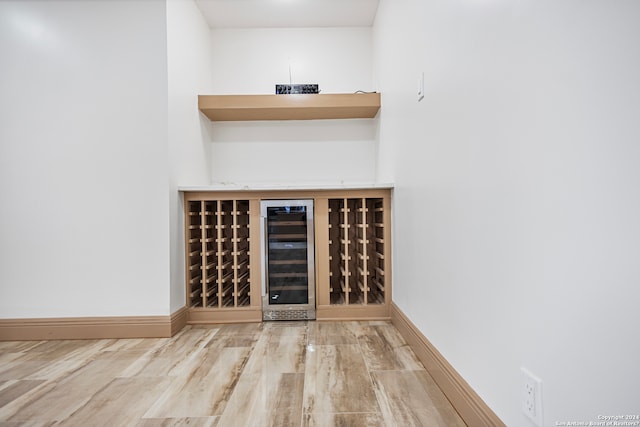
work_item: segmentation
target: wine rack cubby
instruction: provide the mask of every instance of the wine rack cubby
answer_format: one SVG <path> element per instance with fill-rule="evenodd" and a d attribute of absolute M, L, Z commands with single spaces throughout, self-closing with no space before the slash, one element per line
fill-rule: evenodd
<path fill-rule="evenodd" d="M 186 238 L 187 307 L 192 311 L 204 310 L 248 308 L 252 306 L 252 300 L 259 305 L 260 295 L 253 295 L 251 288 L 252 276 L 251 271 L 250 200 L 237 200 L 185 200 Z"/>
<path fill-rule="evenodd" d="M 386 295 L 385 280 L 385 241 L 384 206 L 382 198 L 346 198 L 342 199 L 329 199 L 328 204 L 329 228 L 329 279 L 330 305 L 361 305 L 384 304 Z"/>

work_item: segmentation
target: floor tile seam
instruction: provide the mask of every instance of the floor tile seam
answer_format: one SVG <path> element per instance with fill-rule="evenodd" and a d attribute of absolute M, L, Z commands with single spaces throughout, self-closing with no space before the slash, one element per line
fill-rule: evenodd
<path fill-rule="evenodd" d="M 21 352 L 6 352 L 4 353 L 0 352 L 0 362 L 7 363 L 14 361 L 19 361 L 29 353 Z"/>
<path fill-rule="evenodd" d="M 191 349 L 184 351 L 164 351 L 170 346 L 175 346 L 177 342 L 175 336 L 162 343 L 158 343 L 140 354 L 130 365 L 123 369 L 124 372 L 136 364 L 144 364 L 138 372 L 143 372 L 155 359 L 163 359 L 171 362 L 169 371 L 185 369 L 196 360 L 206 351 L 207 345 L 217 334 L 217 332 L 210 335 L 210 332 L 206 332 L 193 343 Z M 166 375 L 170 377 L 178 377 L 189 374 L 187 372 L 178 372 Z M 156 377 L 165 375 L 141 375 L 133 374 L 128 377 Z"/>
<path fill-rule="evenodd" d="M 312 335 L 311 328 L 307 320 L 305 323 L 306 327 L 304 343 L 304 369 L 303 376 L 302 395 L 300 401 L 301 402 L 300 415 L 300 421 L 299 425 L 304 427 L 305 423 L 305 409 L 306 405 L 305 398 L 307 395 L 307 391 L 308 383 L 307 379 L 308 367 L 308 359 L 310 356 L 309 346 L 311 345 L 315 347 L 317 345 L 309 343 Z M 314 327 L 314 334 L 317 333 L 315 326 Z"/>
<path fill-rule="evenodd" d="M 399 350 L 403 349 L 404 350 L 408 350 L 413 356 L 413 361 L 423 368 L 420 370 L 426 370 L 422 362 L 418 358 L 413 349 L 407 342 L 395 325 L 389 322 L 389 328 L 396 332 L 402 344 L 397 346 L 390 345 L 389 348 L 394 352 L 392 353 L 397 354 Z M 390 343 L 383 334 L 383 338 L 385 338 L 385 342 Z M 416 370 L 414 369 L 405 369 L 408 370 Z"/>
<path fill-rule="evenodd" d="M 74 411 L 67 415 L 67 417 L 63 419 L 57 421 L 63 422 L 67 420 L 79 412 L 91 402 L 104 402 L 106 399 L 97 399 L 96 397 L 106 389 L 112 384 L 113 384 L 116 379 L 115 376 L 106 382 L 99 388 L 92 393 L 86 399 L 83 404 L 76 408 Z"/>
<path fill-rule="evenodd" d="M 35 401 L 39 400 L 41 394 L 43 393 L 41 389 L 49 387 L 44 393 L 45 395 L 60 383 L 56 381 L 46 381 L 29 390 L 10 402 L 9 402 L 0 408 L 0 420 L 4 420 L 8 421 L 12 418 L 20 413 L 22 409 L 28 406 Z M 26 402 L 21 403 L 22 399 Z M 5 412 L 9 415 L 4 415 Z M 17 406 L 17 408 L 12 408 Z"/>
<path fill-rule="evenodd" d="M 129 376 L 121 375 L 117 375 L 112 378 L 117 379 L 124 379 L 147 378 L 168 378 L 172 380 L 173 381 L 180 378 L 182 378 L 188 376 L 183 374 L 179 375 L 159 374 L 158 375 L 144 374 L 139 375 L 135 374 L 137 375 L 127 375 Z"/>
<path fill-rule="evenodd" d="M 4 341 L 0 342 L 0 352 L 2 352 L 2 349 L 7 348 L 9 349 L 17 347 L 27 347 L 27 349 L 20 350 L 17 352 L 24 352 L 31 349 L 41 343 L 46 341 L 42 340 L 30 340 L 26 341 Z"/>
<path fill-rule="evenodd" d="M 318 344 L 314 343 L 313 345 L 314 347 L 329 346 L 335 347 L 338 346 L 359 346 L 359 344 L 357 343 L 341 343 L 323 344 Z"/>
<path fill-rule="evenodd" d="M 238 389 L 238 385 L 244 373 L 249 360 L 251 357 L 255 348 L 256 340 L 249 349 L 247 354 L 245 356 L 240 365 L 233 369 L 237 369 L 238 373 L 232 383 L 226 386 L 231 388 L 228 393 L 224 393 L 226 397 L 219 403 L 218 414 L 213 414 L 222 417 L 227 409 L 232 397 Z M 262 327 L 259 332 L 262 333 Z"/>
<path fill-rule="evenodd" d="M 376 335 L 382 339 L 385 343 L 387 348 L 394 350 L 401 349 L 399 348 L 409 347 L 406 341 L 400 334 L 397 328 L 390 322 L 386 325 L 376 325 L 372 326 L 376 331 Z M 395 336 L 392 340 L 388 339 L 389 330 L 392 330 Z M 380 333 L 377 332 L 380 331 Z"/>
<path fill-rule="evenodd" d="M 159 341 L 153 344 L 152 346 L 145 350 L 143 350 L 143 354 L 139 357 L 151 357 L 155 355 L 159 352 L 167 347 L 171 343 L 175 342 L 176 337 L 177 337 L 181 334 L 179 333 L 173 337 L 167 339 L 167 341 Z"/>
<path fill-rule="evenodd" d="M 41 414 L 37 414 L 34 416 L 23 418 L 20 410 L 9 417 L 8 422 L 17 422 L 22 423 L 29 422 L 52 423 L 56 425 L 64 422 L 69 419 L 72 415 L 80 410 L 88 404 L 92 400 L 95 395 L 95 393 L 89 396 L 79 400 L 73 403 L 77 403 L 77 407 L 70 413 L 63 418 L 59 413 L 55 414 L 54 416 L 49 419 L 40 419 L 37 417 Z"/>
<path fill-rule="evenodd" d="M 439 396 L 435 396 L 432 387 L 425 387 L 423 382 L 420 378 L 416 378 L 422 387 L 427 397 L 428 406 L 424 402 L 418 403 L 404 402 L 406 408 L 417 411 L 422 411 L 426 410 L 430 414 L 430 419 L 437 419 L 442 422 L 437 425 L 444 425 L 446 421 L 440 411 L 441 403 Z M 417 370 L 406 370 L 402 372 L 410 372 L 423 373 L 430 377 L 433 382 L 433 385 L 435 389 L 435 393 L 443 396 L 445 404 L 447 407 L 452 409 L 455 414 L 459 417 L 459 415 L 455 409 L 451 405 L 451 403 L 442 392 L 439 386 L 433 380 L 429 372 L 424 369 Z"/>
<path fill-rule="evenodd" d="M 383 416 L 382 412 L 380 411 L 376 412 L 368 411 L 345 411 L 341 412 L 329 411 L 304 411 L 303 415 L 324 414 L 333 414 L 348 415 L 369 414 L 374 414 Z"/>
<path fill-rule="evenodd" d="M 140 406 L 143 401 L 138 401 L 136 400 L 134 405 L 128 405 L 129 407 L 133 406 L 132 413 L 124 413 L 120 412 L 112 418 L 116 419 L 120 416 L 137 420 L 141 420 L 155 402 L 157 399 L 148 401 L 145 407 Z M 104 406 L 117 400 L 119 396 L 113 397 L 94 398 L 100 392 L 96 392 L 85 404 L 78 408 L 71 414 L 61 421 L 62 422 L 70 420 L 72 416 L 81 411 L 89 404 L 97 404 L 100 406 Z M 107 384 L 103 389 L 105 389 L 113 383 L 113 381 Z M 158 394 L 153 397 L 160 397 Z M 160 395 L 164 394 L 161 390 Z M 132 378 L 124 378 L 128 380 Z"/>
<path fill-rule="evenodd" d="M 394 421 L 393 419 L 387 420 L 383 411 L 383 406 L 380 398 L 379 393 L 382 392 L 376 385 L 372 372 L 370 364 L 369 364 L 363 348 L 357 336 L 356 337 L 357 345 L 366 368 L 372 390 L 376 399 L 376 403 L 379 410 L 379 414 L 386 423 Z"/>
<path fill-rule="evenodd" d="M 5 407 L 33 390 L 45 384 L 47 382 L 44 380 L 8 380 L 0 386 L 0 393 L 8 390 L 15 386 L 19 386 L 21 382 L 25 381 L 34 382 L 41 382 L 38 384 L 19 395 L 8 401 L 0 406 L 0 411 Z"/>
<path fill-rule="evenodd" d="M 250 335 L 261 334 L 265 329 L 264 322 L 253 322 L 249 323 L 229 323 L 219 324 L 217 327 L 218 331 L 217 334 L 224 335 L 230 335 L 234 336 L 239 335 Z M 238 329 L 249 329 L 247 328 L 241 328 L 241 326 L 247 326 L 248 325 L 256 325 L 253 330 L 243 331 L 225 330 L 231 327 L 236 326 L 240 326 Z"/>
<path fill-rule="evenodd" d="M 423 369 L 371 369 L 370 372 L 427 372 L 426 369 L 422 368 Z"/>
<path fill-rule="evenodd" d="M 251 377 L 264 374 L 260 372 L 252 372 L 246 369 L 251 366 L 250 365 L 251 360 L 255 358 L 262 358 L 264 355 L 255 352 L 260 350 L 260 346 L 264 346 L 269 344 L 269 339 L 271 336 L 265 329 L 261 330 L 259 335 L 252 343 L 251 347 L 241 347 L 244 348 L 248 348 L 249 350 L 243 365 L 233 388 L 234 389 L 230 391 L 229 396 L 219 414 L 218 417 L 224 417 L 228 405 L 233 399 L 236 392 L 238 392 L 238 386 L 247 381 L 253 382 Z M 252 410 L 249 412 L 270 415 L 272 411 L 258 411 Z M 303 374 L 303 382 L 304 380 L 304 371 L 302 372 L 290 372 L 296 374 Z M 279 372 L 274 375 L 281 375 L 289 372 Z M 300 411 L 302 411 L 302 398 L 301 400 Z M 296 408 L 295 405 L 285 409 Z"/>
<path fill-rule="evenodd" d="M 0 380 L 2 382 L 0 385 L 0 392 L 1 392 L 6 389 L 21 381 L 28 381 L 30 380 L 22 379 L 8 379 L 6 380 Z"/>
<path fill-rule="evenodd" d="M 216 418 L 220 418 L 220 415 L 189 415 L 191 416 L 181 417 L 140 417 L 141 420 L 181 420 L 186 418 L 191 419 L 197 419 L 201 418 L 206 419 Z"/>
<path fill-rule="evenodd" d="M 392 410 L 388 407 L 388 411 L 384 411 L 383 399 L 386 398 L 386 402 L 390 398 L 384 389 L 384 385 L 377 382 L 374 378 L 374 372 L 382 372 L 379 370 L 374 370 L 369 366 L 365 356 L 365 364 L 367 364 L 367 372 L 370 377 L 371 382 L 378 407 L 379 407 L 381 416 L 386 425 L 396 426 L 396 420 Z M 364 350 L 361 345 L 359 340 L 358 341 L 360 349 L 364 358 Z M 386 342 L 385 336 L 379 337 Z"/>
<path fill-rule="evenodd" d="M 173 376 L 177 377 L 189 375 L 194 367 L 198 365 L 197 360 L 202 358 L 202 353 L 206 351 L 207 346 L 217 334 L 214 333 L 209 339 L 205 339 L 206 334 L 197 341 L 195 348 L 189 350 L 180 356 L 176 355 L 175 359 L 177 359 L 174 364 L 174 357 L 167 358 L 172 362 L 169 372 L 176 370 L 175 375 L 166 375 L 169 376 Z"/>

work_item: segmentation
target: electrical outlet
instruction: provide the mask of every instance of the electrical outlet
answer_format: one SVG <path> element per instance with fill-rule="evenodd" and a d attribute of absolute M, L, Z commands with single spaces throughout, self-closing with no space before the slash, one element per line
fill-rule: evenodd
<path fill-rule="evenodd" d="M 543 423 L 542 410 L 542 381 L 526 369 L 525 368 L 521 368 L 523 378 L 522 393 L 522 411 L 534 422 L 536 426 L 542 427 Z"/>

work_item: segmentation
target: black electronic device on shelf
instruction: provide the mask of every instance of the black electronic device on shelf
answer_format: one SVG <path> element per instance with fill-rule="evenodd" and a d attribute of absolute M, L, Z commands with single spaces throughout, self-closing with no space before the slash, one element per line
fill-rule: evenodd
<path fill-rule="evenodd" d="M 275 94 L 319 94 L 319 84 L 275 84 Z"/>

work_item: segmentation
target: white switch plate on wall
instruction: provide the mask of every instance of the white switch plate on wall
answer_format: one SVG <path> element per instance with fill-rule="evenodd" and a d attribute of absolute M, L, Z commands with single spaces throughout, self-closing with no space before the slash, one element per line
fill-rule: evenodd
<path fill-rule="evenodd" d="M 424 97 L 424 72 L 421 72 L 418 79 L 418 102 L 420 102 Z"/>

